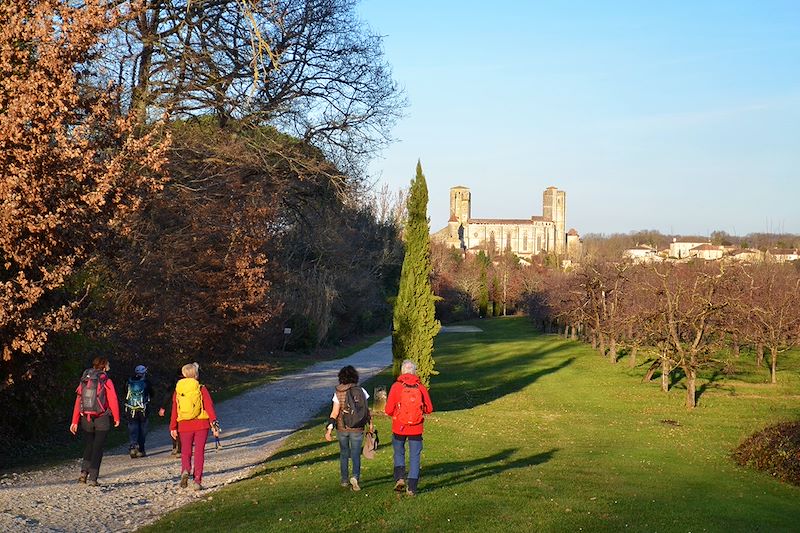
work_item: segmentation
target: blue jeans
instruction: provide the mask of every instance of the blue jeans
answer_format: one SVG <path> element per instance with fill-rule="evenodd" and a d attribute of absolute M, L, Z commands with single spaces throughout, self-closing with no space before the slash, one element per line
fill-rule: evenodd
<path fill-rule="evenodd" d="M 348 482 L 350 476 L 348 473 L 348 460 L 352 459 L 352 476 L 360 480 L 360 469 L 362 442 L 365 434 L 361 431 L 342 431 L 337 433 L 340 449 L 340 470 L 342 483 Z"/>
<path fill-rule="evenodd" d="M 148 419 L 143 417 L 136 417 L 133 419 L 128 421 L 128 427 L 130 444 L 130 448 L 138 447 L 138 449 L 141 453 L 145 453 L 145 441 L 148 430 Z"/>
<path fill-rule="evenodd" d="M 393 434 L 392 441 L 394 456 L 394 468 L 401 467 L 405 468 L 405 447 L 406 439 L 408 442 L 409 460 L 408 479 L 419 479 L 420 469 L 420 457 L 423 446 L 422 436 L 408 436 Z"/>

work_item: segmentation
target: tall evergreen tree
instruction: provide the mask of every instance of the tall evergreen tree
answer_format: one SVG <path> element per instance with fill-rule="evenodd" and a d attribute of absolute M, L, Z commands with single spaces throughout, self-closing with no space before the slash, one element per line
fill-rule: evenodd
<path fill-rule="evenodd" d="M 398 294 L 394 309 L 392 340 L 393 366 L 394 376 L 399 375 L 403 359 L 412 359 L 417 365 L 419 378 L 427 387 L 434 372 L 433 341 L 441 326 L 440 322 L 435 318 L 435 302 L 437 298 L 433 293 L 430 281 L 431 270 L 429 223 L 427 216 L 428 190 L 420 161 L 416 168 L 416 178 L 412 180 L 407 203 L 408 218 L 405 228 L 405 241 L 406 249 L 402 268 Z"/>

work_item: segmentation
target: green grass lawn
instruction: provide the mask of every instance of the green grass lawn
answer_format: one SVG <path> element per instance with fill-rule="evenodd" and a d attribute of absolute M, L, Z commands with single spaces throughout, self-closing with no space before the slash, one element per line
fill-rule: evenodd
<path fill-rule="evenodd" d="M 778 386 L 763 385 L 755 369 L 743 379 L 717 376 L 703 392 L 695 411 L 684 408 L 684 390 L 678 385 L 668 394 L 661 393 L 657 383 L 641 384 L 642 368 L 630 369 L 623 363 L 612 365 L 582 344 L 536 333 L 526 320 L 514 318 L 474 322 L 485 330 L 475 334 L 441 334 L 437 339 L 435 356 L 440 374 L 434 378 L 430 393 L 437 411 L 427 418 L 419 495 L 415 499 L 393 492 L 389 419 L 380 416 L 377 423 L 383 443 L 376 460 L 362 462 L 362 492 L 351 492 L 339 487 L 338 444 L 323 441 L 323 414 L 310 428 L 297 432 L 256 476 L 204 497 L 200 502 L 169 515 L 146 531 L 407 531 L 800 531 L 800 489 L 776 481 L 768 475 L 736 467 L 729 458 L 730 451 L 750 433 L 775 422 L 799 417 L 800 381 L 796 376 L 800 361 L 796 353 L 782 359 Z M 381 374 L 367 386 L 391 384 L 390 375 Z"/>

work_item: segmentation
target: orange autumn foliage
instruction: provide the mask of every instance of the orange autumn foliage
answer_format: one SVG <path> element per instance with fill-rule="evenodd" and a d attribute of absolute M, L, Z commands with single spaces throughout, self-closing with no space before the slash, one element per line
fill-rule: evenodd
<path fill-rule="evenodd" d="M 112 230 L 124 231 L 123 218 L 138 207 L 142 195 L 160 186 L 166 141 L 157 139 L 157 129 L 146 135 L 134 135 L 134 122 L 118 115 L 116 94 L 112 87 L 92 87 L 88 82 L 90 61 L 103 36 L 127 15 L 94 2 L 81 6 L 58 0 L 29 0 L 0 3 L 0 126 L 0 354 L 0 391 L 23 379 L 30 378 L 39 363 L 49 334 L 76 328 L 77 322 L 73 312 L 82 295 L 64 290 L 65 282 L 86 260 L 98 241 Z"/>

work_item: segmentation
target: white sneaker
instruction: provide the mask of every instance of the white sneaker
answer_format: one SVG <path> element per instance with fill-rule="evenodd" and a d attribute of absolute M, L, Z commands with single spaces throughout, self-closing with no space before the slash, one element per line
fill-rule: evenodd
<path fill-rule="evenodd" d="M 360 491 L 361 489 L 358 483 L 358 481 L 355 477 L 351 477 L 349 481 L 353 491 Z"/>

